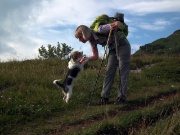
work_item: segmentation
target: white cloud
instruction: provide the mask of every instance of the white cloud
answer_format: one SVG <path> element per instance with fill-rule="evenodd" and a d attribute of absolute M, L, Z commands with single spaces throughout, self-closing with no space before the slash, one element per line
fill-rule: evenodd
<path fill-rule="evenodd" d="M 130 33 L 128 38 L 134 38 L 134 34 L 139 31 L 138 27 L 148 30 L 161 30 L 171 24 L 164 19 L 154 20 L 150 21 L 152 22 L 143 21 L 138 24 L 134 24 L 133 18 L 127 18 L 127 15 L 133 15 L 135 19 L 136 15 L 143 15 L 151 13 L 164 12 L 180 12 L 180 0 L 146 0 L 148 1 L 140 0 L 130 0 L 126 1 L 120 0 L 114 0 L 110 1 L 106 0 L 100 1 L 93 0 L 89 1 L 85 0 L 40 0 L 39 1 L 33 0 L 24 1 L 20 0 L 5 0 L 0 2 L 0 55 L 0 59 L 5 59 L 9 53 L 10 57 L 12 53 L 17 55 L 23 59 L 26 58 L 31 58 L 38 54 L 38 48 L 42 45 L 50 44 L 55 45 L 59 42 L 62 43 L 66 43 L 71 46 L 75 49 L 80 49 L 86 53 L 87 55 L 91 55 L 91 49 L 88 43 L 84 44 L 80 43 L 77 39 L 74 38 L 74 31 L 77 26 L 81 24 L 89 25 L 96 16 L 100 14 L 105 13 L 110 15 L 114 15 L 114 12 L 118 11 L 126 13 L 125 20 L 129 23 Z M 100 49 L 99 53 L 103 53 L 103 49 Z"/>
<path fill-rule="evenodd" d="M 132 13 L 132 14 L 136 13 L 136 15 L 143 15 L 151 13 L 155 13 L 170 12 L 180 12 L 180 1 L 178 0 L 150 0 L 146 1 L 140 0 L 135 0 L 131 1 L 131 3 L 129 3 L 125 6 L 121 8 L 130 12 L 128 13 Z"/>
<path fill-rule="evenodd" d="M 81 0 L 71 1 L 73 0 L 60 0 L 62 1 L 56 0 L 47 1 L 43 1 L 41 9 L 40 8 L 37 17 L 37 22 L 39 25 L 52 26 L 61 25 L 59 26 L 76 25 L 80 25 L 81 23 L 86 24 L 90 23 L 92 18 L 93 18 L 96 16 L 97 12 L 102 11 L 102 13 L 104 12 L 109 5 L 106 5 L 106 3 L 102 1 L 101 3 L 101 1 L 97 4 L 98 3 L 94 0 L 89 1 Z"/>
<path fill-rule="evenodd" d="M 165 20 L 159 19 L 161 20 L 156 20 L 154 21 L 154 25 L 161 26 L 163 25 L 164 26 L 170 25 L 170 21 L 169 20 Z"/>
<path fill-rule="evenodd" d="M 155 20 L 147 22 L 141 22 L 143 23 L 139 24 L 139 27 L 146 30 L 155 31 L 166 29 L 168 25 L 172 24 L 171 23 L 168 19 L 168 22 L 167 20 L 159 19 L 157 20 Z"/>

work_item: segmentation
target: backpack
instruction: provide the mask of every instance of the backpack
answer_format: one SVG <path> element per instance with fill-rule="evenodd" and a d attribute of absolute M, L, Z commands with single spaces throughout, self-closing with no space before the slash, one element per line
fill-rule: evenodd
<path fill-rule="evenodd" d="M 92 24 L 91 23 L 90 28 L 96 33 L 98 33 L 98 28 L 101 24 L 102 25 L 115 22 L 116 21 L 120 21 L 123 25 L 120 26 L 119 29 L 121 32 L 122 30 L 126 37 L 128 34 L 128 24 L 127 26 L 124 22 L 124 15 L 120 13 L 116 13 L 115 17 L 109 17 L 109 16 L 104 14 L 96 17 L 96 18 Z"/>

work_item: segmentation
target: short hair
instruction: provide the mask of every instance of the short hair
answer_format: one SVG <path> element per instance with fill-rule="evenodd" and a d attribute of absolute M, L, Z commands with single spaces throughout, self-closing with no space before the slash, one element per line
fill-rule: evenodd
<path fill-rule="evenodd" d="M 92 30 L 86 26 L 85 25 L 81 25 L 78 27 L 77 28 L 75 31 L 75 37 L 78 38 L 81 36 L 85 39 L 83 40 L 88 40 L 92 33 Z"/>

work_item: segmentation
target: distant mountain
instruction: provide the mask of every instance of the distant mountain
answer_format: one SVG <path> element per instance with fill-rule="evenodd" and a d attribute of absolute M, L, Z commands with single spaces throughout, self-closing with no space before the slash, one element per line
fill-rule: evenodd
<path fill-rule="evenodd" d="M 174 33 L 169 36 L 165 38 L 161 38 L 151 43 L 143 45 L 144 46 L 140 46 L 140 49 L 133 54 L 134 55 L 152 54 L 162 55 L 167 54 L 180 54 L 180 30 L 175 31 Z"/>

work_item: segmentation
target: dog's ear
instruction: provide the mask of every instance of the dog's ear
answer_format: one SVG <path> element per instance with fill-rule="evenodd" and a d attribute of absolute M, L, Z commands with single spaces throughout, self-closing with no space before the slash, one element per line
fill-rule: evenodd
<path fill-rule="evenodd" d="M 78 58 L 78 54 L 77 51 L 73 52 L 72 52 L 70 56 L 70 58 L 72 58 L 75 62 Z"/>

